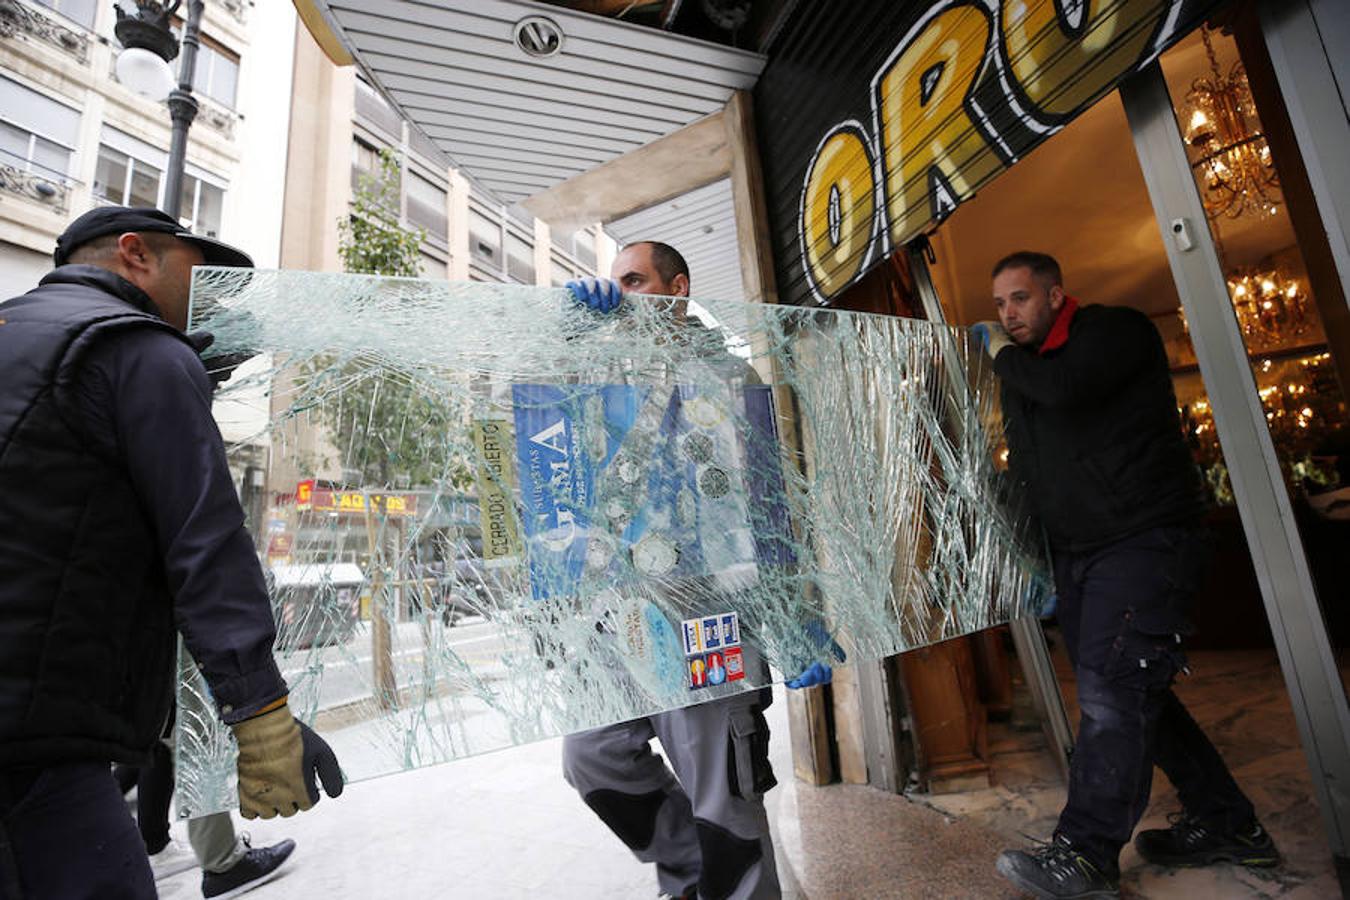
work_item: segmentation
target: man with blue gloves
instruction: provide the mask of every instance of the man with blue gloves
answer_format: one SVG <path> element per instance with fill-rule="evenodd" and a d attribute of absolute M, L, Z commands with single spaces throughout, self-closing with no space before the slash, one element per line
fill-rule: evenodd
<path fill-rule="evenodd" d="M 1134 842 L 1142 858 L 1159 865 L 1204 865 L 1221 861 L 1272 867 L 1280 856 L 1216 750 L 1172 691 L 1173 679 L 1184 669 L 1183 636 L 1192 632 L 1188 612 L 1209 558 L 1201 522 L 1205 501 L 1197 470 L 1182 434 L 1164 344 L 1145 315 L 1126 307 L 1081 306 L 1064 292 L 1059 264 L 1046 254 L 1021 252 L 1002 259 L 993 269 L 993 293 L 1000 320 L 975 326 L 1000 378 L 1011 475 L 1025 486 L 1051 543 L 1059 620 L 1076 676 L 1081 719 L 1070 771 L 1068 799 L 1051 841 L 1035 852 L 1007 851 L 1000 855 L 996 869 L 1018 887 L 1040 898 L 1118 897 L 1119 855 L 1147 806 L 1155 762 L 1176 787 L 1184 809 L 1171 828 L 1143 831 Z"/>
<path fill-rule="evenodd" d="M 763 795 L 777 783 L 768 759 L 769 730 L 762 711 L 772 696 L 766 688 L 567 736 L 563 748 L 564 776 L 585 801 L 641 861 L 656 863 L 661 896 L 725 900 L 779 897 L 780 891 Z M 689 294 L 689 271 L 684 259 L 672 247 L 655 241 L 627 245 L 612 264 L 612 280 L 590 278 L 567 283 L 576 301 L 598 314 L 611 314 L 622 305 L 624 292 L 685 299 Z M 806 687 L 831 681 L 830 666 L 816 662 L 788 685 Z M 673 298 L 668 311 L 677 323 L 686 323 L 686 300 Z M 674 772 L 649 748 L 652 737 L 658 738 Z M 821 628 L 821 647 L 833 645 Z"/>

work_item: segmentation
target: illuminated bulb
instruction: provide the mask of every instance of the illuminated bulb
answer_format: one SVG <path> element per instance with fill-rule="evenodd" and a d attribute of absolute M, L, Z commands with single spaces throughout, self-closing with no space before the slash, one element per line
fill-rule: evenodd
<path fill-rule="evenodd" d="M 1208 118 L 1202 110 L 1197 109 L 1193 113 L 1190 122 L 1190 129 L 1198 129 L 1208 124 Z"/>
<path fill-rule="evenodd" d="M 1275 291 L 1275 285 L 1271 280 L 1267 279 L 1262 281 L 1261 286 L 1263 292 L 1267 293 L 1271 293 Z"/>

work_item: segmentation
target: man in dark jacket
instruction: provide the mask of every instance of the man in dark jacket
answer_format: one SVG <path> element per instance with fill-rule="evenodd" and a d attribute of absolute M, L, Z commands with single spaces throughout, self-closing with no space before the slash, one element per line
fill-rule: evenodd
<path fill-rule="evenodd" d="M 978 324 L 1000 382 L 1011 476 L 1025 484 L 1051 545 L 1058 598 L 1058 617 L 1076 674 L 1081 720 L 1071 766 L 1068 800 L 1051 842 L 1037 852 L 1007 851 L 998 858 L 998 871 L 1037 897 L 1106 897 L 1118 895 L 1118 855 L 1147 806 L 1155 762 L 1177 788 L 1184 809 L 1171 828 L 1141 832 L 1135 846 L 1147 861 L 1171 865 L 1202 865 L 1220 861 L 1265 866 L 1278 862 L 1276 849 L 1215 749 L 1170 689 L 1185 663 L 1181 640 L 1190 632 L 1189 608 L 1207 565 L 1207 540 L 1200 526 L 1205 502 L 1201 482 L 1182 435 L 1164 347 L 1154 325 L 1140 312 L 1124 307 L 1081 306 L 1064 292 L 1058 263 L 1046 254 L 1021 252 L 1002 259 L 993 270 L 993 292 L 1000 321 Z"/>
<path fill-rule="evenodd" d="M 159 210 L 103 207 L 82 215 L 59 237 L 52 270 L 33 291 L 0 304 L 0 773 L 0 897 L 135 898 L 155 896 L 146 850 L 109 773 L 109 761 L 143 763 L 161 734 L 173 698 L 175 633 L 181 633 L 239 744 L 240 809 L 245 817 L 288 815 L 317 803 L 316 768 L 329 795 L 341 793 L 341 776 L 331 750 L 287 710 L 287 688 L 272 658 L 275 622 L 211 411 L 212 382 L 185 335 L 192 267 L 206 263 L 249 266 L 249 257 L 232 247 L 187 232 Z"/>

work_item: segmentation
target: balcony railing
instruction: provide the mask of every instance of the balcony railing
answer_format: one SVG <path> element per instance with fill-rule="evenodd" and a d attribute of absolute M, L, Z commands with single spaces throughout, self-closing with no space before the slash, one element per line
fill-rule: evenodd
<path fill-rule="evenodd" d="M 82 63 L 88 63 L 90 39 L 88 33 L 70 28 L 20 0 L 0 0 L 0 38 L 40 42 L 59 49 Z"/>
<path fill-rule="evenodd" d="M 201 122 L 229 140 L 235 140 L 235 129 L 239 119 L 238 114 L 211 98 L 203 95 L 198 95 L 199 105 L 198 117 L 197 121 Z"/>
<path fill-rule="evenodd" d="M 54 212 L 63 214 L 69 211 L 69 202 L 72 191 L 72 182 L 57 175 L 34 170 L 21 162 L 17 163 L 6 157 L 0 157 L 0 191 L 38 202 L 48 207 Z"/>

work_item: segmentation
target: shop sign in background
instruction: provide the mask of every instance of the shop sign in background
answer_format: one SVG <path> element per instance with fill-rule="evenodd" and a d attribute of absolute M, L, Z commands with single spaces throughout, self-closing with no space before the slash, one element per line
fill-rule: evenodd
<path fill-rule="evenodd" d="M 756 89 L 757 128 L 769 201 L 780 300 L 806 304 L 828 302 L 889 253 L 941 223 L 963 201 L 1196 26 L 1216 0 L 948 0 L 920 4 L 857 0 L 844 4 L 801 4 L 770 52 L 771 60 Z"/>

